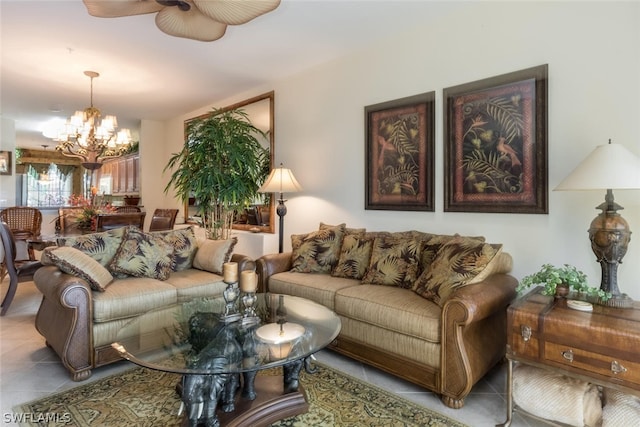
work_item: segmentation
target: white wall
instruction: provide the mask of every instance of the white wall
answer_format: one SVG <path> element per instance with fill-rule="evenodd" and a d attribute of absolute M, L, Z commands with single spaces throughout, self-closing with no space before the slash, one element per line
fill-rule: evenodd
<path fill-rule="evenodd" d="M 0 117 L 0 151 L 11 151 L 12 175 L 0 175 L 0 209 L 9 206 L 14 206 L 16 198 L 15 187 L 15 146 L 15 121 L 6 118 Z"/>
<path fill-rule="evenodd" d="M 305 191 L 288 195 L 284 249 L 290 246 L 288 235 L 316 229 L 320 221 L 378 230 L 420 230 L 440 233 L 483 234 L 491 242 L 501 242 L 514 259 L 514 275 L 519 278 L 538 269 L 542 263 L 573 264 L 587 273 L 591 282 L 599 285 L 600 269 L 590 248 L 587 229 L 605 195 L 598 192 L 555 192 L 551 191 L 572 169 L 598 145 L 612 138 L 640 156 L 640 3 L 586 2 L 475 2 L 435 24 L 431 24 L 372 47 L 368 50 L 276 82 L 272 86 L 238 97 L 242 99 L 275 89 L 276 163 L 282 162 L 293 170 Z M 442 90 L 448 87 L 542 64 L 549 64 L 548 132 L 549 160 L 549 215 L 464 213 L 443 213 L 443 161 Z M 365 154 L 364 150 L 364 106 L 436 90 L 436 212 L 364 211 Z M 615 191 L 616 201 L 626 208 L 622 213 L 635 233 L 619 273 L 620 289 L 640 301 L 640 215 L 640 191 Z M 199 113 L 193 112 L 167 123 L 167 133 L 174 143 L 181 141 L 182 121 Z M 230 105 L 231 100 L 221 100 L 216 106 Z"/>

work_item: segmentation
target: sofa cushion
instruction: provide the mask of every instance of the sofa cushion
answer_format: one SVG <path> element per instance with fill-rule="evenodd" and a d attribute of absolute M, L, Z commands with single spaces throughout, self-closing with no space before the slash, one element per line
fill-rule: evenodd
<path fill-rule="evenodd" d="M 193 227 L 188 227 L 188 228 L 164 231 L 159 231 L 151 232 L 152 235 L 156 235 L 161 237 L 174 248 L 174 271 L 180 271 L 191 268 L 198 246 Z"/>
<path fill-rule="evenodd" d="M 85 280 L 93 290 L 103 292 L 105 289 L 114 279 L 110 272 L 97 261 L 93 258 L 81 251 L 72 247 L 63 246 L 61 247 L 51 247 L 46 249 L 41 256 L 41 261 L 43 265 L 55 265 L 62 271 L 68 274 L 77 276 Z"/>
<path fill-rule="evenodd" d="M 339 256 L 345 229 L 345 223 L 340 225 L 304 234 L 294 235 L 291 236 L 292 246 L 292 267 L 291 271 L 305 273 L 330 273 L 338 261 Z"/>
<path fill-rule="evenodd" d="M 135 278 L 131 277 L 124 279 L 116 279 L 102 292 L 93 292 L 93 319 L 97 323 L 136 316 L 149 311 L 177 303 L 177 293 L 176 288 L 167 282 L 145 277 Z"/>
<path fill-rule="evenodd" d="M 57 240 L 57 246 L 67 246 L 75 248 L 85 253 L 93 258 L 103 266 L 107 268 L 114 257 L 121 243 L 126 227 L 101 232 L 71 237 L 59 237 Z"/>
<path fill-rule="evenodd" d="M 342 245 L 338 262 L 331 274 L 336 277 L 341 277 L 361 280 L 363 277 L 369 265 L 373 243 L 373 239 L 369 238 L 361 237 L 357 235 L 345 235 Z"/>
<path fill-rule="evenodd" d="M 422 246 L 421 242 L 411 239 L 381 236 L 374 239 L 369 266 L 362 279 L 362 283 L 396 286 L 403 288 L 411 288 L 418 276 L 419 268 L 419 258 Z"/>
<path fill-rule="evenodd" d="M 167 282 L 175 287 L 177 291 L 177 296 L 178 302 L 183 302 L 200 297 L 220 297 L 227 286 L 223 281 L 223 276 L 203 270 L 193 269 L 188 269 L 172 273 Z"/>
<path fill-rule="evenodd" d="M 301 297 L 311 300 L 333 310 L 334 308 L 334 298 L 336 291 L 349 287 L 357 287 L 361 286 L 358 280 L 337 277 L 333 277 L 327 274 L 309 274 L 289 271 L 280 273 L 273 274 L 269 279 L 268 290 L 270 292 Z"/>
<path fill-rule="evenodd" d="M 334 312 L 339 315 L 387 329 L 400 334 L 406 335 L 436 343 L 440 343 L 440 320 L 442 309 L 436 304 L 417 295 L 410 290 L 391 286 L 361 285 L 341 289 L 336 292 Z"/>
<path fill-rule="evenodd" d="M 469 284 L 490 262 L 501 250 L 501 245 L 490 245 L 479 240 L 459 236 L 441 246 L 429 268 L 423 272 L 416 282 L 413 288 L 416 293 L 442 306 L 455 289 Z"/>
<path fill-rule="evenodd" d="M 173 247 L 160 236 L 145 233 L 135 227 L 128 227 L 125 231 L 121 244 L 114 258 L 108 266 L 113 271 L 130 275 L 136 277 L 148 277 L 162 280 L 166 280 L 169 276 L 173 268 Z"/>
<path fill-rule="evenodd" d="M 198 241 L 198 248 L 193 261 L 193 266 L 198 269 L 217 274 L 223 274 L 223 265 L 230 260 L 233 252 L 233 249 L 237 243 L 237 237 L 224 240 L 200 239 Z"/>

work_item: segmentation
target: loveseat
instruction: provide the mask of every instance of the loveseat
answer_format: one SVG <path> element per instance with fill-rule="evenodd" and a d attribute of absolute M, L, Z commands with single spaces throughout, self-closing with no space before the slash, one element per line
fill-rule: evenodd
<path fill-rule="evenodd" d="M 329 348 L 420 385 L 441 395 L 442 401 L 451 408 L 461 408 L 472 387 L 504 356 L 506 343 L 506 308 L 516 295 L 517 279 L 507 274 L 512 268 L 512 259 L 499 244 L 488 244 L 480 237 L 447 236 L 413 231 L 390 233 L 347 228 L 345 224 L 332 226 L 321 223 L 320 229 L 306 234 L 292 236 L 292 252 L 265 255 L 256 260 L 260 288 L 265 291 L 304 297 L 334 310 L 341 319 L 342 327 L 340 334 Z"/>
<path fill-rule="evenodd" d="M 141 315 L 154 314 L 153 321 L 172 323 L 170 306 L 199 297 L 221 297 L 226 285 L 222 280 L 222 265 L 228 261 L 238 262 L 238 271 L 254 268 L 254 261 L 244 255 L 232 254 L 236 239 L 217 241 L 196 238 L 193 228 L 160 232 L 144 233 L 134 226 L 104 232 L 58 239 L 58 246 L 46 249 L 40 258 L 45 266 L 36 271 L 33 281 L 43 296 L 36 318 L 36 328 L 46 340 L 47 345 L 55 351 L 75 382 L 90 378 L 93 369 L 122 359 L 111 346 L 124 325 Z"/>

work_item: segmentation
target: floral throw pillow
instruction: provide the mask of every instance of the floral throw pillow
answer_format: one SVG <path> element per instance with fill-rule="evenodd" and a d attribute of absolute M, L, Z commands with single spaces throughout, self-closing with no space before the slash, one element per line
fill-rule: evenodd
<path fill-rule="evenodd" d="M 481 273 L 501 250 L 502 245 L 492 245 L 473 238 L 456 237 L 441 246 L 428 269 L 423 272 L 415 283 L 413 290 L 418 294 L 433 301 L 441 306 L 456 289 L 470 283 L 477 275 Z"/>
<path fill-rule="evenodd" d="M 369 265 L 374 239 L 370 238 L 360 237 L 356 235 L 346 235 L 343 240 L 338 263 L 332 272 L 332 276 L 355 279 L 362 279 Z"/>
<path fill-rule="evenodd" d="M 292 267 L 291 271 L 309 273 L 330 273 L 338 261 L 339 256 L 345 229 L 345 223 L 340 225 L 326 228 L 306 234 L 294 235 L 291 236 L 292 244 Z"/>
<path fill-rule="evenodd" d="M 126 227 L 107 231 L 70 237 L 59 237 L 57 240 L 57 246 L 68 246 L 79 250 L 96 260 L 104 267 L 108 267 L 115 255 L 121 243 Z"/>
<path fill-rule="evenodd" d="M 375 237 L 372 249 L 371 258 L 367 271 L 362 279 L 362 283 L 395 286 L 411 289 L 418 275 L 420 255 L 422 246 L 421 242 L 414 239 L 399 238 L 388 236 Z"/>
<path fill-rule="evenodd" d="M 191 268 L 198 248 L 197 240 L 192 226 L 187 228 L 165 231 L 150 232 L 153 235 L 161 237 L 174 248 L 174 271 L 181 271 Z"/>
<path fill-rule="evenodd" d="M 135 227 L 127 227 L 120 246 L 109 266 L 110 270 L 118 273 L 122 273 L 137 277 L 148 277 L 160 280 L 167 280 L 174 266 L 174 250 L 171 244 L 167 243 L 162 237 L 143 232 Z"/>

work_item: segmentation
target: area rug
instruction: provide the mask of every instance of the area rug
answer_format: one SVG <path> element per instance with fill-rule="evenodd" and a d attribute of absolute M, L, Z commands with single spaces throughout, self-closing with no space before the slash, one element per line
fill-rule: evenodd
<path fill-rule="evenodd" d="M 93 426 L 137 426 L 141 427 L 176 426 L 181 425 L 181 417 L 177 415 L 181 403 L 175 391 L 179 375 L 140 368 L 131 370 L 12 408 L 16 417 L 22 417 L 21 426 L 74 427 Z M 436 412 L 394 395 L 384 390 L 321 364 L 316 363 L 317 371 L 311 375 L 303 371 L 300 379 L 310 404 L 310 412 L 277 422 L 272 427 L 300 427 L 327 426 L 372 427 L 376 426 L 395 427 L 407 426 L 464 427 L 464 425 Z M 277 375 L 279 370 L 273 369 L 262 375 Z"/>

